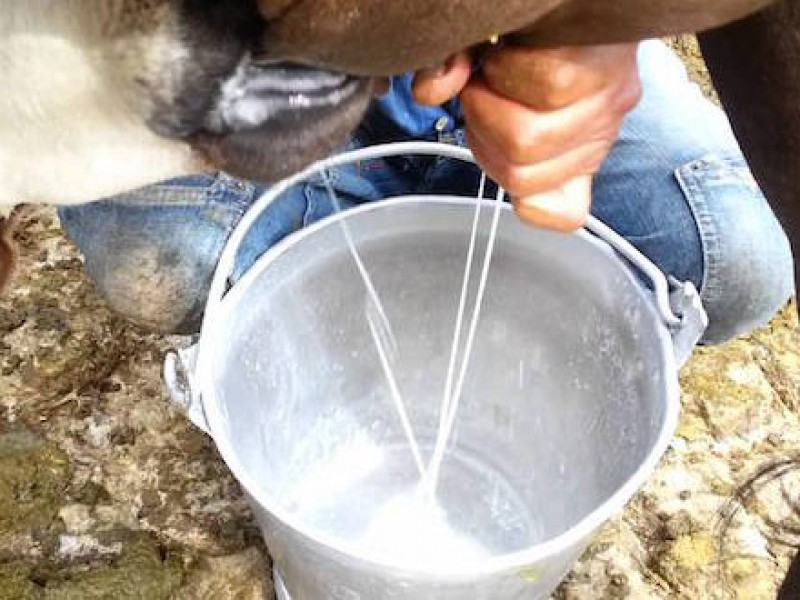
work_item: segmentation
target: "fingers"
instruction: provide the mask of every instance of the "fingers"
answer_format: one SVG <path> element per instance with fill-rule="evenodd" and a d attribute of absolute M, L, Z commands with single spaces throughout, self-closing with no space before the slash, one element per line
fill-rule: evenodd
<path fill-rule="evenodd" d="M 511 165 L 500 158 L 494 151 L 475 141 L 467 130 L 468 142 L 477 161 L 488 175 L 503 186 L 512 198 L 517 215 L 529 224 L 559 231 L 569 232 L 579 228 L 583 225 L 590 211 L 592 173 L 596 172 L 606 155 L 607 148 L 604 142 L 594 147 L 584 146 L 548 161 L 522 165 Z"/>
<path fill-rule="evenodd" d="M 416 102 L 423 105 L 433 106 L 441 104 L 456 96 L 464 87 L 470 79 L 472 67 L 470 57 L 467 52 L 460 52 L 452 57 L 439 68 L 419 71 L 415 77 L 412 88 L 412 93 Z"/>
<path fill-rule="evenodd" d="M 468 142 L 477 161 L 490 177 L 503 186 L 511 196 L 529 196 L 546 192 L 562 186 L 575 177 L 581 175 L 591 175 L 599 169 L 607 154 L 608 148 L 604 141 L 584 145 L 547 160 L 523 164 L 512 164 L 502 158 L 491 146 L 487 146 L 476 140 L 471 131 L 467 130 Z"/>
<path fill-rule="evenodd" d="M 520 47 L 504 47 L 487 55 L 483 64 L 482 73 L 489 87 L 502 96 L 513 99 L 539 111 L 557 110 L 603 90 L 627 96 L 638 97 L 639 80 L 636 68 L 637 44 L 619 44 L 613 45 L 576 47 L 536 50 Z"/>
<path fill-rule="evenodd" d="M 459 94 L 466 125 L 468 143 L 481 167 L 512 196 L 517 214 L 530 224 L 562 231 L 571 231 L 583 225 L 590 209 L 592 176 L 599 168 L 615 142 L 624 117 L 639 101 L 641 90 L 636 63 L 637 43 L 542 50 L 526 48 L 502 47 L 489 51 L 484 58 L 480 77 L 473 77 L 470 56 L 466 51 L 455 55 L 439 69 L 418 73 L 413 83 L 413 95 L 418 104 L 439 105 Z"/>
<path fill-rule="evenodd" d="M 515 211 L 521 219 L 532 225 L 562 232 L 571 232 L 583 226 L 589 214 L 591 205 L 591 189 L 592 179 L 590 175 L 575 177 L 560 187 L 549 192 L 529 197 L 518 198 L 514 200 Z"/>
<path fill-rule="evenodd" d="M 593 95 L 559 110 L 546 112 L 536 110 L 493 92 L 484 82 L 473 81 L 461 93 L 462 106 L 467 126 L 473 134 L 473 142 L 478 143 L 510 165 L 523 165 L 548 160 L 576 149 L 583 145 L 604 142 L 610 147 L 617 136 L 622 114 L 626 113 L 633 105 L 635 98 L 608 97 L 605 93 Z"/>
<path fill-rule="evenodd" d="M 636 63 L 636 44 L 541 50 L 503 47 L 490 53 L 483 66 L 481 77 L 471 80 L 460 93 L 469 145 L 482 168 L 512 196 L 517 214 L 528 223 L 561 231 L 571 231 L 582 226 L 590 211 L 592 175 L 597 172 L 616 141 L 624 117 L 639 101 L 641 90 Z"/>

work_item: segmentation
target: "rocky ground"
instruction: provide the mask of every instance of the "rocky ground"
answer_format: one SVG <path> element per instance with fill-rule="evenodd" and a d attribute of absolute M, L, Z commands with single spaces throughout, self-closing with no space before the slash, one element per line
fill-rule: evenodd
<path fill-rule="evenodd" d="M 272 598 L 268 555 L 239 489 L 210 442 L 168 403 L 159 374 L 165 350 L 186 341 L 147 335 L 110 313 L 85 278 L 75 249 L 65 239 L 51 210 L 37 210 L 28 218 L 20 236 L 24 256 L 12 291 L 0 301 L 0 598 L 145 598 Z M 557 598 L 772 598 L 785 570 L 793 539 L 776 522 L 794 523 L 791 510 L 794 475 L 779 469 L 753 493 L 734 500 L 736 489 L 769 463 L 797 456 L 800 445 L 800 339 L 792 310 L 788 309 L 764 329 L 719 348 L 699 350 L 682 372 L 683 410 L 678 434 L 649 484 L 599 535 L 557 594 Z M 691 58 L 693 46 L 683 41 L 684 54 Z"/>

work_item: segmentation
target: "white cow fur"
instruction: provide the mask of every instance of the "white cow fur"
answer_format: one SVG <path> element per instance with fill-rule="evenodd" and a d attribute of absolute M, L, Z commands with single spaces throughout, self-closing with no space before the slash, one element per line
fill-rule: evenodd
<path fill-rule="evenodd" d="M 144 125 L 142 99 L 132 83 L 132 74 L 153 79 L 157 74 L 149 71 L 153 52 L 180 61 L 183 52 L 173 36 L 152 34 L 171 26 L 170 18 L 139 21 L 120 17 L 119 8 L 143 4 L 151 17 L 167 7 L 161 2 L 132 2 L 128 0 L 0 0 L 0 75 L 4 84 L 0 96 L 0 206 L 22 202 L 73 203 L 87 201 L 181 174 L 200 171 L 204 166 L 186 144 L 161 138 Z"/>

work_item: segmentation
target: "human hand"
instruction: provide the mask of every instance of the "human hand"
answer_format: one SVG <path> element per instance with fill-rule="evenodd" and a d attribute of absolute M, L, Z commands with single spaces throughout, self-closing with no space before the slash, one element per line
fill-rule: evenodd
<path fill-rule="evenodd" d="M 637 43 L 542 50 L 518 47 L 496 47 L 486 55 L 480 75 L 471 79 L 471 59 L 466 52 L 453 56 L 441 69 L 417 73 L 413 90 L 417 103 L 429 105 L 440 104 L 459 93 L 465 118 L 468 143 L 480 166 L 511 194 L 518 216 L 531 224 L 563 231 L 571 231 L 582 226 L 590 210 L 592 176 L 600 167 L 616 140 L 624 117 L 637 103 L 641 94 L 636 58 Z"/>

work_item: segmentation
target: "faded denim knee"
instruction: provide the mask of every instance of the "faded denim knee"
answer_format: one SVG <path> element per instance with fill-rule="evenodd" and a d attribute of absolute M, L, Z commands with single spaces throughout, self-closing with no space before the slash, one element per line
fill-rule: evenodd
<path fill-rule="evenodd" d="M 192 333 L 198 329 L 211 277 L 219 256 L 231 230 L 245 209 L 246 200 L 253 190 L 225 176 L 199 175 L 148 187 L 113 198 L 83 205 L 61 207 L 59 214 L 63 228 L 83 253 L 87 272 L 112 309 L 129 319 L 149 329 L 166 333 Z"/>
<path fill-rule="evenodd" d="M 163 333 L 195 333 L 199 330 L 211 281 L 224 245 L 243 215 L 264 191 L 264 187 L 219 173 L 182 178 L 150 186 L 109 199 L 83 205 L 62 207 L 59 212 L 63 228 L 83 253 L 87 272 L 111 308 L 128 319 L 152 330 Z M 296 230 L 331 213 L 333 208 L 324 189 L 309 183 L 290 188 L 272 202 L 256 220 L 240 246 L 232 279 L 236 280 L 268 249 Z M 341 204 L 348 207 L 354 203 L 343 186 L 347 180 L 334 173 L 331 178 L 341 190 Z"/>
<path fill-rule="evenodd" d="M 790 246 L 783 230 L 773 214 L 742 157 L 726 158 L 710 155 L 684 165 L 676 171 L 676 176 L 685 193 L 699 229 L 704 261 L 704 273 L 700 291 L 703 303 L 709 315 L 709 326 L 702 341 L 709 344 L 720 343 L 765 324 L 787 301 L 793 293 L 793 262 Z"/>

